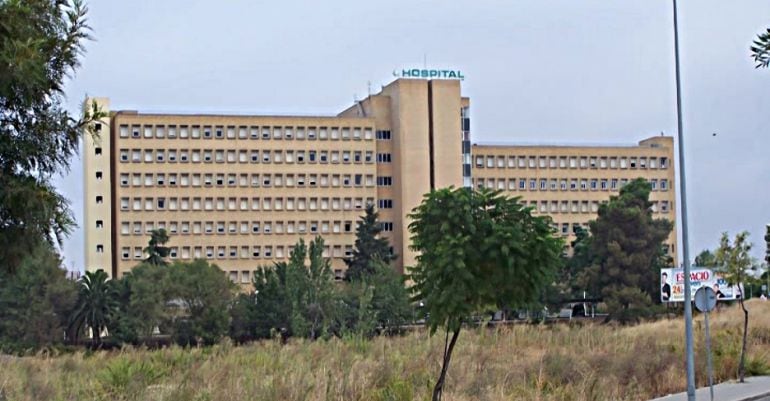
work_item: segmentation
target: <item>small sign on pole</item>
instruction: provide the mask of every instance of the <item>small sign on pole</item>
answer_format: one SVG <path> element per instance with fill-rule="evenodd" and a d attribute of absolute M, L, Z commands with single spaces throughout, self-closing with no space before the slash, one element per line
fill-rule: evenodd
<path fill-rule="evenodd" d="M 704 313 L 705 325 L 705 330 L 707 358 L 707 364 L 710 392 L 710 397 L 711 401 L 714 401 L 713 384 L 713 375 L 712 360 L 710 346 L 709 316 L 709 312 L 715 308 L 717 303 L 717 294 L 711 287 L 703 286 L 696 291 L 694 298 L 696 308 Z"/>

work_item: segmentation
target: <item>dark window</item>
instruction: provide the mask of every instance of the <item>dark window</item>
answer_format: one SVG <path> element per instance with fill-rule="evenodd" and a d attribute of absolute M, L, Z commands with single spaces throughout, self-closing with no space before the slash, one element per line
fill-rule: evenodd
<path fill-rule="evenodd" d="M 101 155 L 102 153 L 102 148 L 100 147 L 96 147 L 95 150 L 95 155 Z"/>
<path fill-rule="evenodd" d="M 381 140 L 390 140 L 391 138 L 391 131 L 389 130 L 380 130 L 376 131 L 376 139 Z"/>

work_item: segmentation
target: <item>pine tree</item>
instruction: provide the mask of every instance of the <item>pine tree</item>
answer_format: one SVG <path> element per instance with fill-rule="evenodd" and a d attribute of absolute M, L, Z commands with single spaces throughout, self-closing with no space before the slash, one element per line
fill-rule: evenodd
<path fill-rule="evenodd" d="M 653 219 L 649 197 L 651 186 L 645 179 L 638 178 L 625 185 L 621 190 L 619 196 L 612 197 L 609 203 L 601 205 L 598 212 L 598 218 L 590 223 L 592 238 L 590 245 L 592 264 L 583 273 L 581 281 L 592 295 L 602 297 L 610 312 L 610 318 L 623 322 L 633 321 L 651 312 L 650 308 L 658 290 L 659 269 L 670 263 L 670 257 L 664 253 L 664 242 L 673 228 L 672 223 L 666 219 Z"/>
<path fill-rule="evenodd" d="M 375 210 L 373 205 L 370 204 L 366 206 L 365 215 L 360 218 L 358 226 L 356 230 L 356 239 L 352 257 L 345 260 L 347 266 L 346 279 L 349 281 L 362 279 L 375 273 L 377 263 L 383 263 L 388 264 L 397 257 L 391 253 L 389 242 L 385 238 L 379 237 L 382 230 L 378 220 L 378 214 Z"/>

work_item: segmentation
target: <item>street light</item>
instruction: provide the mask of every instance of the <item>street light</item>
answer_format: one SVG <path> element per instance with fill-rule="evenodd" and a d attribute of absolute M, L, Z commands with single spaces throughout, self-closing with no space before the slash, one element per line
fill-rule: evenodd
<path fill-rule="evenodd" d="M 682 217 L 682 247 L 684 262 L 684 303 L 685 325 L 687 396 L 688 401 L 695 401 L 695 382 L 692 316 L 689 249 L 688 236 L 688 222 L 686 188 L 685 157 L 683 134 L 682 109 L 678 30 L 677 7 L 677 1 L 673 0 L 673 14 L 674 32 L 677 108 L 677 116 L 679 163 L 680 189 Z"/>

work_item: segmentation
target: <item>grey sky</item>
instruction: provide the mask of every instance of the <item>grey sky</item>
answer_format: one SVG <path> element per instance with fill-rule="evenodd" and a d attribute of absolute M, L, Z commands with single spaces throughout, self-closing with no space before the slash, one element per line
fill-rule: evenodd
<path fill-rule="evenodd" d="M 93 0 L 89 3 L 91 24 L 96 41 L 88 43 L 82 66 L 68 86 L 69 105 L 74 111 L 85 94 L 110 97 L 113 108 L 161 111 L 308 114 L 334 114 L 367 94 L 367 81 L 374 91 L 391 80 L 392 69 L 422 65 L 424 54 L 430 66 L 460 69 L 464 72 L 463 94 L 471 97 L 473 141 L 633 143 L 649 135 L 676 133 L 671 0 L 552 0 L 455 2 L 439 1 L 297 1 Z M 770 24 L 770 1 L 680 0 L 685 125 L 692 253 L 715 246 L 722 231 L 750 230 L 757 258 L 764 253 L 764 225 L 770 222 L 770 134 L 770 70 L 754 70 L 747 49 L 755 34 Z M 56 180 L 60 188 L 71 199 L 77 220 L 82 221 L 82 171 L 80 160 L 74 160 L 71 174 Z M 77 230 L 63 247 L 67 267 L 83 268 L 83 231 Z"/>

